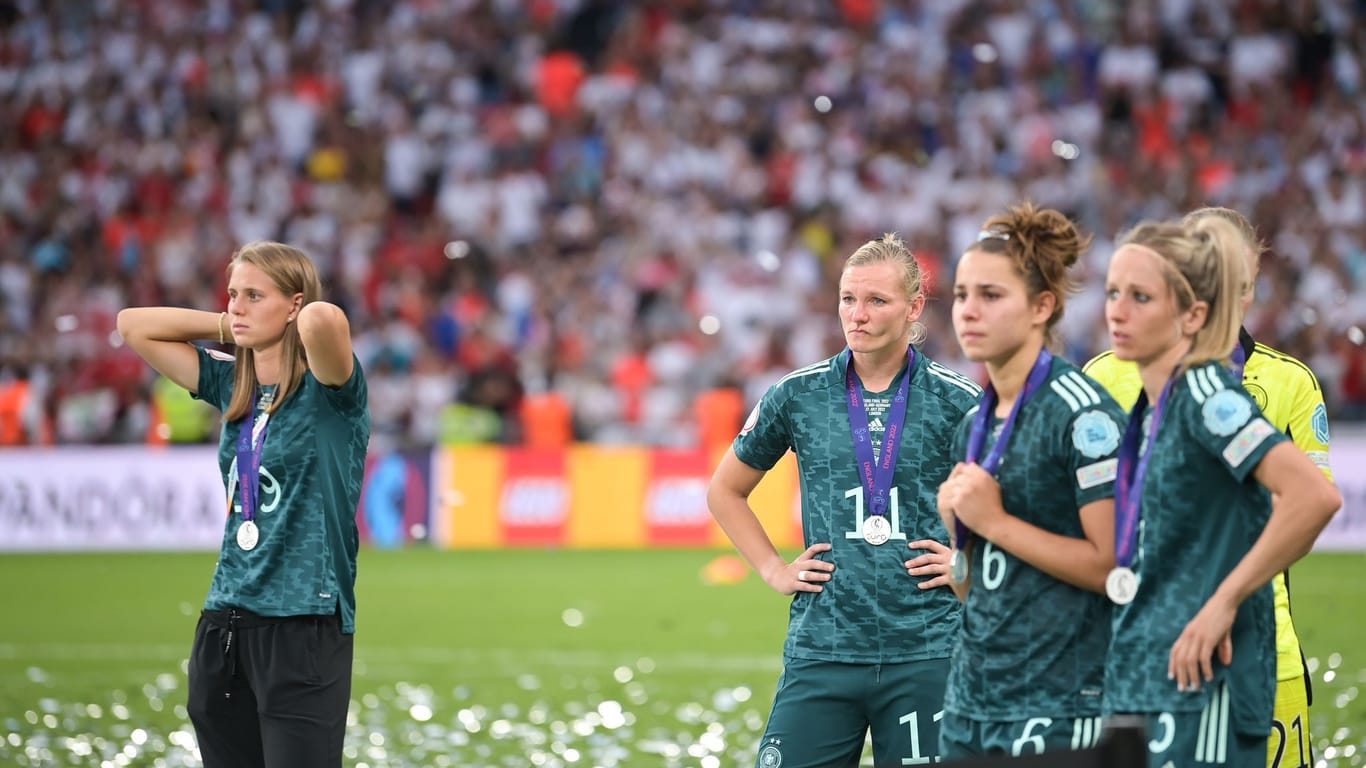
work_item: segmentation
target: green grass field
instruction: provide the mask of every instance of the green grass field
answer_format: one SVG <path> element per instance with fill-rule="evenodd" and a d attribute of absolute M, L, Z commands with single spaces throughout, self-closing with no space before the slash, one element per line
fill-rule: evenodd
<path fill-rule="evenodd" d="M 362 552 L 352 716 L 347 739 L 348 766 L 750 766 L 779 672 L 779 653 L 786 622 L 785 602 L 751 575 L 736 586 L 704 586 L 700 570 L 718 551 L 543 551 L 443 552 L 414 550 Z M 197 766 L 185 708 L 185 659 L 215 557 L 210 553 L 0 556 L 0 766 Z M 1322 765 L 1362 765 L 1366 746 L 1366 701 L 1358 695 L 1366 680 L 1366 555 L 1314 555 L 1295 569 L 1295 614 L 1315 673 L 1314 742 Z"/>

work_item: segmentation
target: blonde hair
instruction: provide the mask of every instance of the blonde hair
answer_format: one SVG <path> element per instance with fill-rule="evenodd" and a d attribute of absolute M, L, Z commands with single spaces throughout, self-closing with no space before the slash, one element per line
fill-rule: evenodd
<path fill-rule="evenodd" d="M 1205 216 L 1189 222 L 1141 222 L 1122 237 L 1119 244 L 1143 247 L 1160 257 L 1164 279 L 1181 312 L 1189 311 L 1196 302 L 1205 302 L 1208 308 L 1204 325 L 1195 332 L 1190 349 L 1180 362 L 1179 371 L 1216 360 L 1226 363 L 1237 341 L 1241 322 L 1241 310 L 1238 301 L 1251 282 L 1247 261 L 1243 256 L 1244 238 L 1235 225 L 1220 216 Z"/>
<path fill-rule="evenodd" d="M 229 279 L 234 268 L 240 264 L 251 264 L 261 270 L 281 292 L 288 296 L 302 294 L 301 307 L 319 299 L 321 295 L 321 283 L 312 261 L 302 250 L 279 242 L 257 241 L 242 246 L 233 256 L 227 268 Z M 307 366 L 305 351 L 296 323 L 286 323 L 281 345 L 280 380 L 268 413 L 274 413 L 299 385 Z M 251 408 L 257 382 L 253 350 L 238 345 L 235 354 L 236 358 L 233 393 L 224 415 L 225 421 L 234 421 L 245 417 Z"/>
<path fill-rule="evenodd" d="M 886 233 L 880 237 L 864 243 L 845 262 L 844 269 L 860 266 L 882 263 L 892 264 L 900 270 L 902 287 L 908 299 L 913 302 L 916 297 L 923 294 L 923 282 L 922 271 L 917 259 L 903 240 L 895 233 Z M 917 320 L 912 323 L 910 343 L 919 346 L 927 337 L 927 331 L 924 325 Z"/>
<path fill-rule="evenodd" d="M 1227 222 L 1235 228 L 1242 239 L 1246 252 L 1250 255 L 1251 269 L 1246 293 L 1252 291 L 1259 268 L 1261 258 L 1268 249 L 1266 244 L 1260 237 L 1251 222 L 1239 212 L 1231 208 L 1215 206 L 1208 206 L 1191 211 L 1181 218 L 1181 224 L 1190 226 L 1211 218 L 1219 219 Z"/>
<path fill-rule="evenodd" d="M 1066 295 L 1077 291 L 1077 283 L 1066 273 L 1090 245 L 1091 237 L 1081 235 L 1071 220 L 1055 209 L 1039 208 L 1029 202 L 1025 202 L 987 220 L 977 241 L 967 250 L 1007 256 L 1013 261 L 1018 272 L 1025 280 L 1028 298 L 1032 303 L 1042 292 L 1050 292 L 1055 298 L 1054 310 L 1045 327 L 1045 334 L 1051 341 L 1055 325 L 1064 316 Z"/>

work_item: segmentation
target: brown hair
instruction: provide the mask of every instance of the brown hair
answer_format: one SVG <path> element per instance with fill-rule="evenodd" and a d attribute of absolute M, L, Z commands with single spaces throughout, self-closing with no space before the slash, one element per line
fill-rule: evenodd
<path fill-rule="evenodd" d="M 302 306 L 320 299 L 321 285 L 316 269 L 307 255 L 300 249 L 276 242 L 256 241 L 242 246 L 233 256 L 227 268 L 229 277 L 236 266 L 243 263 L 251 264 L 261 270 L 281 292 L 288 296 L 302 293 Z M 279 384 L 268 412 L 274 413 L 297 387 L 307 368 L 305 352 L 296 323 L 287 323 L 282 341 Z M 251 408 L 257 382 L 253 350 L 238 346 L 235 353 L 236 360 L 233 394 L 224 415 L 225 420 L 233 421 L 243 418 Z"/>
<path fill-rule="evenodd" d="M 903 289 L 910 302 L 923 293 L 923 280 L 922 271 L 917 259 L 903 240 L 895 233 L 887 233 L 878 238 L 864 243 L 845 262 L 845 268 L 881 263 L 889 263 L 899 267 Z M 928 336 L 925 326 L 917 320 L 912 325 L 910 343 L 919 345 Z"/>
<path fill-rule="evenodd" d="M 988 219 L 976 243 L 967 250 L 1008 256 L 1012 259 L 1018 272 L 1025 280 L 1029 300 L 1033 302 L 1042 292 L 1050 292 L 1055 298 L 1054 310 L 1045 327 L 1045 333 L 1051 337 L 1055 324 L 1063 317 L 1067 294 L 1076 292 L 1078 285 L 1066 272 L 1089 246 L 1092 238 L 1081 234 L 1071 220 L 1057 210 L 1037 207 L 1029 202 L 1024 202 Z"/>
<path fill-rule="evenodd" d="M 1179 365 L 1182 371 L 1215 359 L 1226 362 L 1237 341 L 1241 320 L 1241 311 L 1238 300 L 1248 288 L 1250 277 L 1247 261 L 1242 255 L 1246 245 L 1243 235 L 1235 224 L 1220 216 L 1202 216 L 1195 220 L 1183 219 L 1183 223 L 1165 222 L 1142 222 L 1120 237 L 1119 246 L 1134 245 L 1148 249 L 1160 257 L 1164 279 L 1181 312 L 1187 311 L 1198 301 L 1207 302 L 1208 308 L 1205 324 L 1195 333 L 1191 348 Z"/>

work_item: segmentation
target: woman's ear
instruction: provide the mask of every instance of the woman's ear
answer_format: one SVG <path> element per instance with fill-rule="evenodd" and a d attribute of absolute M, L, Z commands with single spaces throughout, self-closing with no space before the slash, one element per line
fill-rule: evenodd
<path fill-rule="evenodd" d="M 1204 301 L 1197 301 L 1181 315 L 1180 320 L 1182 332 L 1187 337 L 1194 336 L 1199 330 L 1205 326 L 1208 318 L 1209 304 Z"/>
<path fill-rule="evenodd" d="M 1055 312 L 1057 304 L 1057 296 L 1051 291 L 1041 291 L 1035 299 L 1032 308 L 1034 316 L 1034 323 L 1042 325 L 1046 325 L 1053 316 Z"/>
<path fill-rule="evenodd" d="M 918 320 L 924 309 L 926 299 L 925 294 L 922 292 L 916 295 L 911 301 L 908 311 L 908 321 L 913 322 Z"/>

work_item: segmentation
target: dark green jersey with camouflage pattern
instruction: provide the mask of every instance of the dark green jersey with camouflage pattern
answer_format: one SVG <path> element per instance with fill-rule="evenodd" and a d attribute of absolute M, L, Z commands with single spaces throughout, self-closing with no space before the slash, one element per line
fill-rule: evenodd
<path fill-rule="evenodd" d="M 948 712 L 980 721 L 1024 720 L 1034 717 L 1087 717 L 1100 715 L 1105 656 L 1109 637 L 1110 603 L 1105 596 L 1066 584 L 979 538 L 972 547 L 971 586 L 965 608 L 961 638 L 954 650 L 945 705 Z M 1078 509 L 1095 501 L 1113 497 L 1117 453 L 1125 419 L 1124 412 L 1105 390 L 1067 361 L 1054 356 L 1047 381 L 1022 408 L 996 474 L 1004 508 L 1015 517 L 1055 534 L 1085 539 Z M 964 461 L 974 410 L 960 423 L 954 442 L 953 458 Z M 983 460 L 994 444 L 1004 419 L 998 419 L 977 460 Z"/>
<path fill-rule="evenodd" d="M 235 534 L 242 521 L 240 487 L 236 481 L 236 443 L 243 420 L 222 425 L 218 459 L 226 486 L 236 486 L 217 565 L 206 602 L 206 609 L 240 607 L 268 617 L 340 613 L 344 633 L 354 633 L 356 562 L 359 536 L 355 522 L 370 432 L 366 379 L 357 360 L 350 380 L 338 388 L 326 387 L 307 371 L 293 394 L 269 417 L 260 470 L 260 495 L 256 517 L 261 539 L 255 548 L 247 552 L 238 547 Z M 233 389 L 234 364 L 231 358 L 199 349 L 200 372 L 197 397 L 223 410 L 229 403 Z"/>
<path fill-rule="evenodd" d="M 829 542 L 833 549 L 822 557 L 836 563 L 836 571 L 821 593 L 798 592 L 792 601 L 785 653 L 791 657 L 850 663 L 900 662 L 947 657 L 958 628 L 958 602 L 949 589 L 920 590 L 903 565 L 914 553 L 906 543 L 924 538 L 948 542 L 936 505 L 937 489 L 952 467 L 949 451 L 953 429 L 981 391 L 969 380 L 918 353 L 911 374 L 904 429 L 894 471 L 888 515 L 893 529 L 892 540 L 875 547 L 862 539 L 865 501 L 856 461 L 845 395 L 845 377 L 849 356 L 847 351 L 791 373 L 768 390 L 732 446 L 739 460 L 757 469 L 768 470 L 791 448 L 797 455 L 805 543 Z M 905 369 L 884 393 L 864 393 L 874 443 L 880 443 L 884 417 Z"/>
<path fill-rule="evenodd" d="M 1257 736 L 1269 733 L 1276 682 L 1272 585 L 1258 590 L 1239 607 L 1232 630 L 1233 664 L 1227 668 L 1215 661 L 1214 683 L 1202 685 L 1198 693 L 1180 692 L 1167 674 L 1170 649 L 1192 618 L 1259 537 L 1270 515 L 1270 495 L 1251 475 L 1269 449 L 1289 438 L 1267 422 L 1253 400 L 1222 365 L 1214 361 L 1177 375 L 1154 445 L 1142 489 L 1138 550 L 1134 567 L 1140 581 L 1134 602 L 1116 608 L 1105 679 L 1106 712 L 1193 712 L 1204 708 L 1220 680 L 1227 680 L 1232 693 L 1233 723 L 1238 732 Z"/>

